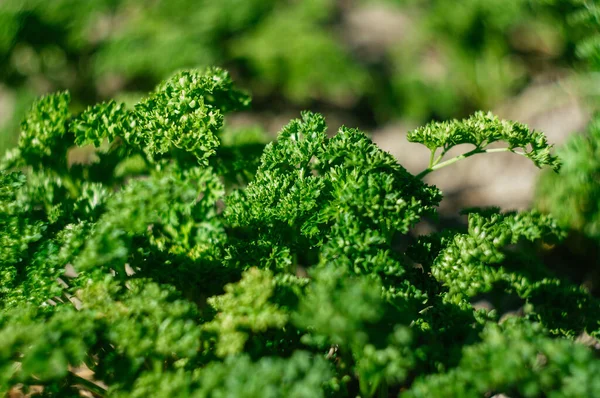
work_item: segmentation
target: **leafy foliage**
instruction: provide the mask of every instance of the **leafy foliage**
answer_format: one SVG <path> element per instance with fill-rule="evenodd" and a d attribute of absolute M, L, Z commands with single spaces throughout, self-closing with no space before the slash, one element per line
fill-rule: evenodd
<path fill-rule="evenodd" d="M 85 3 L 75 0 L 2 0 L 0 6 L 0 101 L 8 110 L 5 115 L 0 114 L 0 153 L 15 145 L 19 122 L 37 96 L 59 90 L 69 90 L 74 105 L 79 109 L 114 96 L 120 101 L 136 101 L 141 94 L 179 68 L 201 68 L 211 65 L 225 65 L 258 96 L 259 111 L 270 112 L 273 103 L 291 112 L 309 105 L 342 114 L 345 121 L 356 117 L 364 124 L 404 117 L 421 121 L 437 118 L 462 117 L 477 109 L 490 109 L 521 90 L 543 70 L 559 67 L 572 59 L 573 37 L 565 25 L 560 6 L 545 7 L 544 0 L 515 0 L 508 4 L 501 0 L 467 0 L 457 6 L 455 1 L 364 0 L 348 3 L 325 0 L 294 1 L 250 0 L 195 1 L 187 0 L 141 2 L 130 0 L 90 0 Z M 386 16 L 381 24 L 394 28 L 378 30 L 379 21 L 364 25 L 374 14 Z"/>
<path fill-rule="evenodd" d="M 391 49 L 390 56 L 394 71 L 390 80 L 396 95 L 401 99 L 400 104 L 410 115 L 424 115 L 431 113 L 442 119 L 464 115 L 463 109 L 489 109 L 496 106 L 525 84 L 531 72 L 552 64 L 572 61 L 573 55 L 570 50 L 574 38 L 565 23 L 561 7 L 543 0 L 518 0 L 507 2 L 500 0 L 466 0 L 459 3 L 445 0 L 420 1 L 412 0 L 387 0 L 387 2 L 407 10 L 411 18 L 410 31 L 403 40 L 402 44 Z"/>
<path fill-rule="evenodd" d="M 587 61 L 589 65 L 594 69 L 600 68 L 600 7 L 596 2 L 587 0 L 539 0 L 540 2 L 550 4 L 556 9 L 564 12 L 567 16 L 567 21 L 570 28 L 574 33 L 575 37 L 576 51 L 577 56 Z"/>
<path fill-rule="evenodd" d="M 558 175 L 542 174 L 537 186 L 536 199 L 537 207 L 555 217 L 560 225 L 569 231 L 565 244 L 557 248 L 554 256 L 558 258 L 554 268 L 565 270 L 570 269 L 571 278 L 584 284 L 596 296 L 600 285 L 600 264 L 598 255 L 600 246 L 600 195 L 598 180 L 600 165 L 598 159 L 600 144 L 600 116 L 598 112 L 597 92 L 594 91 L 597 86 L 593 79 L 600 69 L 600 47 L 599 43 L 600 9 L 595 1 L 569 0 L 562 1 L 548 0 L 568 10 L 569 20 L 578 38 L 577 45 L 578 55 L 587 61 L 587 68 L 582 71 L 586 83 L 594 97 L 590 104 L 594 113 L 585 132 L 573 134 L 558 151 L 564 165 L 562 172 Z"/>
<path fill-rule="evenodd" d="M 406 396 L 411 397 L 446 396 L 475 397 L 491 392 L 523 397 L 553 396 L 572 397 L 595 396 L 600 393 L 600 385 L 592 375 L 597 370 L 598 362 L 592 360 L 592 353 L 583 345 L 575 344 L 563 339 L 551 339 L 545 336 L 537 324 L 514 326 L 515 322 L 511 322 L 511 326 L 488 325 L 482 334 L 482 341 L 474 345 L 465 347 L 461 361 L 457 367 L 443 374 L 433 375 L 417 382 Z"/>
<path fill-rule="evenodd" d="M 490 113 L 477 112 L 469 118 L 461 121 L 455 120 L 448 122 L 433 122 L 409 133 L 407 139 L 412 142 L 417 142 L 423 144 L 431 151 L 431 156 L 429 168 L 426 173 L 465 157 L 484 152 L 491 152 L 508 151 L 522 155 L 532 160 L 536 166 L 541 167 L 547 165 L 552 167 L 556 172 L 560 167 L 560 163 L 556 157 L 550 154 L 551 147 L 542 133 L 529 130 L 527 126 L 517 122 L 502 121 Z M 450 149 L 461 144 L 470 144 L 476 146 L 473 150 L 461 156 L 443 163 L 439 163 Z M 507 148 L 486 149 L 487 145 L 502 141 L 508 144 Z M 441 153 L 436 158 L 436 152 L 441 148 Z M 518 148 L 522 148 L 522 152 L 514 151 Z"/>
<path fill-rule="evenodd" d="M 598 174 L 600 170 L 600 165 L 598 161 L 600 154 L 600 118 L 596 117 L 590 124 L 586 133 L 572 137 L 559 151 L 564 166 L 560 176 L 544 175 L 540 182 L 538 196 L 541 207 L 549 211 L 564 225 L 582 232 L 586 235 L 596 239 L 600 238 L 600 204 L 598 200 L 600 196 L 600 188 L 598 182 Z"/>
<path fill-rule="evenodd" d="M 562 240 L 563 232 L 552 218 L 533 212 L 502 212 L 498 209 L 468 209 L 468 230 L 448 228 L 425 236 L 410 236 L 419 220 L 434 216 L 442 193 L 410 173 L 359 130 L 342 127 L 333 137 L 327 134 L 324 117 L 307 111 L 283 128 L 276 141 L 264 145 L 263 136 L 249 130 L 225 128 L 222 115 L 246 107 L 250 98 L 234 87 L 227 73 L 215 67 L 200 71 L 180 71 L 132 108 L 110 101 L 71 114 L 66 92 L 46 96 L 36 103 L 22 125 L 22 144 L 5 159 L 0 181 L 0 279 L 0 392 L 9 394 L 40 392 L 46 396 L 139 396 L 248 397 L 403 396 L 507 394 L 587 396 L 597 394 L 598 352 L 574 341 L 577 336 L 600 336 L 600 303 L 581 288 L 557 277 L 539 258 L 540 247 Z M 518 123 L 500 121 L 492 115 L 478 113 L 466 121 L 429 125 L 410 136 L 435 150 L 468 141 L 479 148 L 501 139 L 514 148 L 523 146 L 536 165 L 558 167 L 544 136 Z M 72 152 L 94 143 L 94 159 L 76 164 L 69 161 Z M 507 321 L 510 301 L 517 302 L 521 318 Z M 482 299 L 488 302 L 487 311 L 476 303 Z"/>
<path fill-rule="evenodd" d="M 600 143 L 600 117 L 596 114 L 590 122 L 585 134 L 575 134 L 560 150 L 560 156 L 564 164 L 563 172 L 559 175 L 543 175 L 540 181 L 538 189 L 538 205 L 543 209 L 552 213 L 561 224 L 595 239 L 600 238 L 600 232 L 598 199 L 600 195 L 598 188 L 598 173 L 599 167 L 598 158 Z M 558 2 L 571 10 L 571 23 L 576 27 L 580 37 L 580 55 L 589 60 L 589 68 L 593 72 L 600 70 L 600 46 L 592 44 L 598 40 L 598 29 L 600 25 L 600 8 L 594 2 L 574 0 Z"/>

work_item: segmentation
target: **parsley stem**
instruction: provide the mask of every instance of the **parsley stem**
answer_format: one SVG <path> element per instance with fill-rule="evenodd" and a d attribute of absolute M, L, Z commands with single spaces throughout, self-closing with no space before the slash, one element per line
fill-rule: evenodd
<path fill-rule="evenodd" d="M 76 183 L 71 176 L 68 173 L 61 176 L 62 182 L 65 187 L 69 192 L 73 199 L 74 198 L 78 198 L 81 193 L 79 188 Z"/>
<path fill-rule="evenodd" d="M 431 172 L 447 166 L 452 164 L 458 161 L 480 153 L 510 152 L 524 156 L 527 154 L 524 152 L 515 151 L 514 148 L 502 148 L 482 149 L 478 147 L 470 151 L 452 158 L 440 163 L 437 163 L 441 160 L 441 156 L 433 162 L 430 158 L 430 166 L 415 176 L 420 179 L 422 179 Z M 434 154 L 433 150 L 431 154 Z"/>
<path fill-rule="evenodd" d="M 106 393 L 106 388 L 92 381 L 78 375 L 72 372 L 71 371 L 70 376 L 74 384 L 78 384 L 82 386 L 86 389 L 98 396 L 104 396 Z"/>
<path fill-rule="evenodd" d="M 429 164 L 428 168 L 432 168 L 435 164 L 436 162 L 435 157 L 436 149 L 432 149 L 430 155 Z"/>

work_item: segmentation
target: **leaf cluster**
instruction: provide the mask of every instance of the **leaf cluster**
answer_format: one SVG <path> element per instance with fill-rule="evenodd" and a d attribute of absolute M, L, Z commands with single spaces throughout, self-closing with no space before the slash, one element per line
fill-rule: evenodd
<path fill-rule="evenodd" d="M 0 176 L 0 392 L 10 394 L 38 392 L 45 396 L 112 396 L 275 397 L 428 396 L 450 390 L 454 396 L 500 393 L 542 397 L 552 393 L 583 397 L 596 394 L 597 351 L 574 340 L 585 335 L 593 342 L 600 333 L 599 303 L 583 289 L 557 277 L 543 263 L 538 253 L 564 236 L 553 219 L 535 212 L 502 212 L 498 209 L 468 209 L 468 229 L 446 229 L 424 236 L 414 236 L 414 226 L 425 217 L 434 217 L 442 193 L 407 171 L 359 130 L 343 127 L 330 137 L 323 116 L 306 111 L 283 128 L 275 141 L 267 144 L 257 132 L 228 130 L 223 115 L 247 106 L 249 99 L 220 68 L 178 72 L 132 108 L 109 101 L 72 114 L 67 93 L 50 94 L 36 103 L 22 125 L 21 145 L 6 158 Z M 501 139 L 513 147 L 530 145 L 529 157 L 540 166 L 557 166 L 543 135 L 514 122 L 503 122 L 490 115 L 477 114 L 466 121 L 430 125 L 411 136 L 431 148 L 446 148 L 460 141 L 481 146 Z M 70 162 L 71 153 L 84 148 L 93 152 L 87 162 Z M 518 320 L 510 320 L 508 302 L 518 304 Z"/>

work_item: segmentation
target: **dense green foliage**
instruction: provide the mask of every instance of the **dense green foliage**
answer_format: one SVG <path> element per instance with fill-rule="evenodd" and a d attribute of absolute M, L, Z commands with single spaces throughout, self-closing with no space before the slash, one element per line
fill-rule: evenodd
<path fill-rule="evenodd" d="M 573 279 L 584 284 L 596 297 L 600 292 L 600 118 L 596 75 L 600 69 L 600 6 L 597 2 L 581 0 L 546 0 L 571 10 L 568 19 L 574 31 L 578 32 L 580 39 L 577 46 L 577 54 L 586 61 L 587 68 L 581 71 L 586 85 L 586 93 L 591 95 L 590 108 L 594 113 L 584 133 L 575 133 L 559 151 L 563 164 L 561 174 L 545 173 L 539 181 L 536 198 L 536 204 L 538 208 L 553 215 L 560 225 L 569 232 L 565 244 L 559 247 L 556 254 L 565 259 L 556 263 L 555 268 L 560 268 Z"/>
<path fill-rule="evenodd" d="M 552 218 L 535 212 L 502 212 L 498 209 L 467 209 L 468 229 L 446 229 L 422 237 L 414 234 L 414 226 L 425 217 L 434 218 L 442 193 L 407 171 L 359 130 L 343 127 L 331 136 L 321 115 L 307 111 L 287 125 L 270 144 L 254 130 L 232 130 L 224 124 L 224 115 L 249 106 L 249 96 L 235 87 L 225 70 L 213 68 L 178 72 L 132 107 L 110 101 L 73 113 L 66 91 L 39 98 L 23 121 L 19 147 L 6 156 L 0 176 L 0 392 L 37 391 L 46 396 L 122 396 L 267 397 L 478 396 L 505 393 L 511 396 L 600 396 L 597 374 L 600 362 L 594 343 L 600 335 L 600 304 L 582 288 L 558 277 L 543 264 L 539 253 L 565 235 Z M 487 145 L 496 142 L 531 159 L 538 166 L 561 167 L 543 135 L 519 123 L 498 120 L 492 114 L 477 113 L 468 119 L 430 124 L 409 134 L 410 140 L 424 144 L 432 151 L 432 163 L 421 175 L 465 157 L 490 150 Z M 474 150 L 442 162 L 448 148 L 467 142 Z M 92 143 L 95 152 L 85 162 L 73 162 L 72 153 Z"/>
<path fill-rule="evenodd" d="M 596 117 L 589 125 L 586 134 L 574 135 L 560 150 L 560 155 L 563 162 L 562 174 L 558 176 L 545 175 L 541 182 L 538 194 L 541 207 L 547 209 L 564 225 L 580 232 L 591 238 L 600 240 L 600 186 L 598 178 L 600 171 L 600 118 Z"/>
<path fill-rule="evenodd" d="M 457 2 L 453 0 L 361 0 L 350 2 L 327 0 L 280 1 L 274 0 L 163 0 L 146 2 L 134 0 L 2 0 L 0 4 L 0 152 L 13 145 L 19 122 L 37 95 L 68 89 L 77 109 L 117 96 L 126 101 L 133 101 L 177 69 L 220 65 L 232 71 L 244 87 L 251 89 L 257 98 L 255 110 L 260 113 L 273 112 L 273 102 L 284 110 L 294 112 L 307 106 L 339 114 L 343 120 L 355 120 L 367 126 L 403 116 L 422 122 L 431 118 L 462 117 L 478 109 L 490 109 L 521 90 L 533 80 L 572 62 L 574 36 L 563 26 L 563 9 L 545 6 L 546 0 L 472 0 Z M 383 31 L 376 28 L 380 21 L 371 16 L 384 14 Z"/>

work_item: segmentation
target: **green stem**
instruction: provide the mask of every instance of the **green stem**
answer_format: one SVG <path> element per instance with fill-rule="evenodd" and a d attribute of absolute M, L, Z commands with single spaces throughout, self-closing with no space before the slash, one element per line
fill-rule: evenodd
<path fill-rule="evenodd" d="M 102 397 L 106 395 L 106 390 L 101 386 L 93 382 L 75 374 L 71 372 L 70 376 L 73 382 L 73 384 L 77 384 L 81 385 L 96 395 Z"/>
<path fill-rule="evenodd" d="M 432 167 L 438 164 L 445 155 L 448 152 L 444 150 L 435 160 L 432 166 Z"/>
<path fill-rule="evenodd" d="M 389 396 L 389 390 L 387 381 L 385 379 L 378 385 L 377 396 L 379 398 L 388 398 Z"/>
<path fill-rule="evenodd" d="M 436 149 L 430 150 L 431 153 L 430 154 L 429 164 L 428 168 L 432 168 L 435 164 L 435 157 Z"/>
<path fill-rule="evenodd" d="M 506 152 L 510 152 L 524 156 L 527 154 L 523 152 L 518 152 L 511 148 L 501 148 L 487 149 L 475 148 L 475 149 L 440 163 L 434 162 L 434 164 L 421 172 L 415 177 L 422 179 L 431 172 L 450 165 L 458 161 L 480 153 L 489 153 Z M 432 164 L 431 159 L 429 164 Z M 437 161 L 441 160 L 439 157 Z"/>
<path fill-rule="evenodd" d="M 70 175 L 69 175 L 67 171 L 65 174 L 61 175 L 61 178 L 64 185 L 67 189 L 72 197 L 76 199 L 80 196 L 80 192 L 79 188 L 76 183 Z"/>

